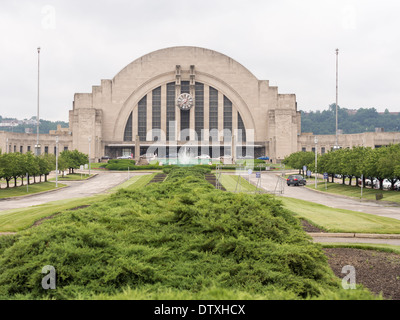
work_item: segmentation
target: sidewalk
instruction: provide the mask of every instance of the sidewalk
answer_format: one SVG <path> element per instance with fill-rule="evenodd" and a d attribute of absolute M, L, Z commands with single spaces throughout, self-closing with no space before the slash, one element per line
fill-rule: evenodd
<path fill-rule="evenodd" d="M 400 246 L 400 234 L 374 234 L 340 233 L 307 233 L 312 237 L 314 242 L 321 243 L 340 243 L 377 244 L 383 244 Z"/>

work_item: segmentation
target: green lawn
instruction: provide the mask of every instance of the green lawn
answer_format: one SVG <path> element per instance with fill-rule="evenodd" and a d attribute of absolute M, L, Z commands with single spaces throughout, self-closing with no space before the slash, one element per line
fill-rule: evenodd
<path fill-rule="evenodd" d="M 367 233 L 372 233 L 383 234 L 387 233 L 400 234 L 400 220 L 383 217 L 354 211 L 332 208 L 322 205 L 292 198 L 283 197 L 279 197 L 285 207 L 296 215 L 309 221 L 315 225 L 330 232 Z M 233 192 L 240 190 L 236 187 L 239 176 L 233 175 L 221 175 L 221 182 L 227 191 Z M 241 192 L 254 192 L 256 187 L 243 178 L 241 178 Z"/>
<path fill-rule="evenodd" d="M 19 209 L 0 211 L 0 232 L 15 232 L 23 230 L 33 225 L 35 221 L 39 220 L 45 217 L 51 216 L 62 211 L 93 204 L 108 196 L 106 195 L 98 195 L 90 197 L 70 199 L 51 202 L 41 205 Z M 114 192 L 122 188 L 133 189 L 145 186 L 152 178 L 155 174 L 136 176 L 118 186 L 110 190 Z M 56 185 L 50 182 L 47 184 Z M 3 188 L 1 191 L 5 191 Z"/>
<path fill-rule="evenodd" d="M 28 187 L 28 191 L 26 185 L 17 187 L 11 187 L 7 189 L 0 189 L 0 199 L 22 196 L 51 190 L 56 189 L 55 183 L 49 182 L 41 182 L 43 183 L 30 184 Z M 58 188 L 64 187 L 66 186 L 62 184 L 58 184 Z"/>
<path fill-rule="evenodd" d="M 390 234 L 400 234 L 400 220 L 389 218 L 353 211 L 328 207 L 323 205 L 292 198 L 284 197 L 279 198 L 287 209 L 288 209 L 298 216 L 303 218 L 309 221 L 315 225 L 331 232 L 365 233 Z"/>
<path fill-rule="evenodd" d="M 247 193 L 256 191 L 256 187 L 248 182 L 247 180 L 242 177 L 240 177 L 240 181 L 238 175 L 233 175 L 221 174 L 220 179 L 220 183 L 224 186 L 227 191 L 232 192 L 243 192 Z M 240 183 L 238 183 L 239 180 Z"/>
<path fill-rule="evenodd" d="M 106 195 L 98 195 L 92 197 L 62 200 L 48 203 L 41 205 L 18 209 L 0 211 L 0 232 L 17 232 L 30 227 L 37 221 L 45 217 L 51 216 L 60 212 L 82 206 L 90 205 L 106 197 Z"/>
<path fill-rule="evenodd" d="M 109 191 L 114 192 L 120 189 L 125 188 L 131 190 L 132 190 L 143 187 L 148 184 L 157 173 L 152 173 L 154 174 L 140 175 L 136 175 L 123 183 L 115 187 Z"/>
<path fill-rule="evenodd" d="M 374 250 L 386 252 L 393 252 L 399 254 L 400 254 L 400 246 L 385 244 L 373 244 L 351 243 L 345 244 L 347 243 L 321 243 L 321 246 L 325 248 L 339 247 L 340 248 L 354 248 L 359 249 Z"/>
<path fill-rule="evenodd" d="M 325 182 L 321 182 L 317 184 L 317 190 L 319 191 L 348 196 L 356 198 L 361 198 L 361 188 L 356 186 L 343 185 L 338 183 L 327 183 L 327 190 L 325 187 Z M 383 199 L 381 199 L 385 201 L 400 202 L 400 192 L 396 191 L 386 190 L 380 190 L 368 188 L 363 188 L 363 192 L 362 199 L 371 200 L 376 200 L 376 193 L 383 193 Z M 315 190 L 315 184 L 310 181 L 306 187 Z"/>

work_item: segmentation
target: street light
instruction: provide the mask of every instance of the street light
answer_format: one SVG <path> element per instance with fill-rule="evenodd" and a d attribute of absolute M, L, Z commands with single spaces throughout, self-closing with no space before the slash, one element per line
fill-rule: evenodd
<path fill-rule="evenodd" d="M 91 164 L 90 158 L 91 154 L 91 137 L 88 138 L 89 144 L 89 176 L 90 178 Z"/>
<path fill-rule="evenodd" d="M 56 136 L 56 189 L 58 186 L 58 136 Z"/>
<path fill-rule="evenodd" d="M 317 189 L 317 146 L 318 140 L 316 136 L 314 140 L 315 144 L 315 189 Z"/>
<path fill-rule="evenodd" d="M 39 156 L 40 154 L 39 135 L 39 89 L 40 71 L 40 47 L 37 48 L 38 56 L 38 81 L 37 86 L 38 84 L 37 91 L 37 120 L 37 143 L 35 147 L 36 151 L 36 155 Z"/>
<path fill-rule="evenodd" d="M 335 102 L 336 106 L 336 143 L 333 149 L 336 150 L 340 149 L 338 141 L 338 59 L 339 49 L 336 49 L 336 104 Z"/>

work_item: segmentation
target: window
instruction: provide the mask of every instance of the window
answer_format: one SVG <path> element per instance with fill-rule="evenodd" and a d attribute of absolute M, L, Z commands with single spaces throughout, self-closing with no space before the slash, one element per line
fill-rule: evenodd
<path fill-rule="evenodd" d="M 155 141 L 160 139 L 161 133 L 161 87 L 157 87 L 159 88 L 154 89 L 152 93 L 152 140 Z"/>
<path fill-rule="evenodd" d="M 218 128 L 218 91 L 212 87 L 210 87 L 209 90 L 209 124 L 210 136 L 210 140 L 217 141 L 217 137 L 216 136 Z"/>
<path fill-rule="evenodd" d="M 181 81 L 181 93 L 190 93 L 190 82 L 188 81 Z"/>
<path fill-rule="evenodd" d="M 167 84 L 167 113 L 166 117 L 167 123 L 167 130 L 166 137 L 167 141 L 174 141 L 175 139 L 175 107 L 175 83 L 172 82 Z"/>
<path fill-rule="evenodd" d="M 147 127 L 147 96 L 145 96 L 139 101 L 138 108 L 138 133 L 140 141 L 146 141 Z"/>
<path fill-rule="evenodd" d="M 20 146 L 20 151 L 18 152 L 23 153 L 23 146 Z"/>
<path fill-rule="evenodd" d="M 125 127 L 124 137 L 124 141 L 132 141 L 132 112 L 131 112 Z"/>
<path fill-rule="evenodd" d="M 27 146 L 27 152 L 31 152 L 31 146 Z"/>
<path fill-rule="evenodd" d="M 321 154 L 325 154 L 326 150 L 325 147 L 322 147 L 321 150 Z"/>
<path fill-rule="evenodd" d="M 245 142 L 246 142 L 246 132 L 244 124 L 241 116 L 239 112 L 238 113 L 238 141 Z"/>
<path fill-rule="evenodd" d="M 204 85 L 201 83 L 197 83 L 196 81 L 195 88 L 195 129 L 197 136 L 198 140 L 203 140 L 202 129 L 204 129 Z"/>
<path fill-rule="evenodd" d="M 189 137 L 189 133 L 188 129 L 190 128 L 190 110 L 181 110 L 181 133 L 182 131 L 181 140 L 183 141 L 187 141 Z M 189 81 L 182 81 L 181 84 L 181 93 L 190 93 L 190 88 Z"/>
<path fill-rule="evenodd" d="M 224 141 L 231 141 L 232 133 L 232 103 L 228 98 L 224 96 L 224 116 L 223 121 L 224 137 Z M 229 131 L 229 136 L 225 136 L 228 134 Z"/>
<path fill-rule="evenodd" d="M 64 149 L 64 151 L 67 151 L 68 150 L 68 146 L 65 146 Z"/>
<path fill-rule="evenodd" d="M 302 152 L 306 152 L 306 147 L 302 147 Z"/>
<path fill-rule="evenodd" d="M 48 148 L 50 147 L 46 146 L 45 147 L 45 154 L 48 154 Z"/>

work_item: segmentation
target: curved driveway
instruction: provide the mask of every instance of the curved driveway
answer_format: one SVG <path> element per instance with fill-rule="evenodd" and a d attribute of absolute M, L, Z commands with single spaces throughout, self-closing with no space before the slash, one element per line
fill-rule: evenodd
<path fill-rule="evenodd" d="M 343 196 L 330 194 L 324 192 L 320 192 L 304 187 L 287 186 L 286 181 L 279 178 L 276 172 L 263 172 L 261 175 L 261 187 L 265 190 L 281 196 L 294 198 L 321 204 L 329 207 L 349 210 L 367 213 L 396 219 L 400 219 L 400 205 L 384 203 L 384 202 L 379 203 L 374 201 L 360 201 L 360 200 Z M 250 178 L 250 182 L 256 185 L 258 180 L 253 173 Z M 282 194 L 278 192 L 282 190 Z"/>
<path fill-rule="evenodd" d="M 5 210 L 22 208 L 47 203 L 53 201 L 77 198 L 88 197 L 97 194 L 105 193 L 110 189 L 122 183 L 128 179 L 128 173 L 122 172 L 99 172 L 97 175 L 87 180 L 79 181 L 60 181 L 59 183 L 68 185 L 68 187 L 59 189 L 57 190 L 19 198 L 0 200 L 0 212 Z M 142 172 L 130 172 L 130 178 L 134 175 L 138 175 L 149 174 Z"/>

